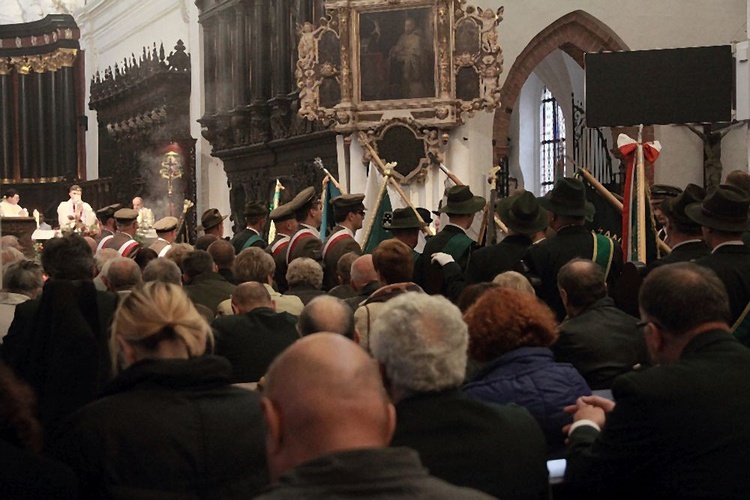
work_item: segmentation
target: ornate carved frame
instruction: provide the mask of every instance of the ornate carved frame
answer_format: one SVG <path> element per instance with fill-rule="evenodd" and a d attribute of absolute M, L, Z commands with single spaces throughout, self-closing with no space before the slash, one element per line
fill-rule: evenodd
<path fill-rule="evenodd" d="M 428 166 L 427 152 L 440 155 L 440 139 L 445 139 L 444 132 L 462 123 L 464 113 L 470 115 L 480 110 L 491 111 L 500 105 L 500 77 L 503 61 L 502 50 L 498 43 L 497 28 L 502 19 L 503 6 L 496 11 L 467 5 L 465 0 L 326 0 L 327 17 L 320 20 L 317 26 L 307 23 L 298 27 L 299 41 L 295 75 L 300 93 L 299 115 L 313 121 L 319 120 L 338 133 L 347 134 L 361 130 L 369 131 L 370 142 L 375 146 L 392 124 L 407 126 L 417 138 L 424 140 L 425 156 L 418 169 L 406 176 L 395 174 L 404 183 L 423 180 Z M 382 25 L 390 19 L 405 19 L 417 13 L 424 16 L 426 9 L 430 12 L 426 25 L 432 34 L 431 46 L 434 92 L 428 97 L 363 99 L 363 80 L 368 69 L 362 65 L 363 23 L 379 18 Z M 365 32 L 368 41 L 375 31 Z M 385 51 L 381 48 L 381 57 L 385 57 Z M 385 44 L 398 45 L 391 40 Z M 382 27 L 376 24 L 379 35 Z"/>
<path fill-rule="evenodd" d="M 491 110 L 499 105 L 499 76 L 502 71 L 502 50 L 497 42 L 497 27 L 502 19 L 502 6 L 497 12 L 465 5 L 466 0 L 326 0 L 328 16 L 320 21 L 317 27 L 307 23 L 299 27 L 298 59 L 295 74 L 300 92 L 300 115 L 312 120 L 322 120 L 341 134 L 376 127 L 384 120 L 395 118 L 409 118 L 419 121 L 421 125 L 442 128 L 450 128 L 460 124 L 462 111 L 472 113 L 480 109 Z M 360 56 L 361 16 L 370 14 L 417 11 L 430 8 L 433 34 L 432 45 L 434 56 L 434 96 L 377 100 L 362 100 L 361 82 L 356 76 L 362 75 Z M 456 76 L 462 68 L 471 68 L 478 76 L 478 87 L 472 99 L 462 100 L 456 97 Z M 474 51 L 456 53 L 456 31 L 472 23 L 477 37 Z M 321 103 L 321 87 L 326 79 L 335 80 L 340 92 L 339 102 L 331 107 Z M 323 54 L 318 50 L 325 37 L 338 43 L 339 54 Z"/>

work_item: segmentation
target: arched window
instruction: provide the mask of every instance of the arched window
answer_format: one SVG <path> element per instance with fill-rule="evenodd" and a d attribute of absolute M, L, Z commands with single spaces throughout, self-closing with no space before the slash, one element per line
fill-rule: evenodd
<path fill-rule="evenodd" d="M 542 89 L 540 111 L 540 195 L 547 193 L 553 186 L 557 176 L 557 170 L 564 165 L 566 152 L 565 139 L 565 123 L 562 109 L 546 86 Z"/>

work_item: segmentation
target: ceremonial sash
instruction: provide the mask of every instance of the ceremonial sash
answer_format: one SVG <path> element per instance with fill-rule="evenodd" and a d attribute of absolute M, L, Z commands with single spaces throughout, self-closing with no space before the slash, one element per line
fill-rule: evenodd
<path fill-rule="evenodd" d="M 243 250 L 253 245 L 253 244 L 262 240 L 260 236 L 256 234 L 254 234 L 247 239 L 241 250 Z"/>
<path fill-rule="evenodd" d="M 276 258 L 280 252 L 289 245 L 290 241 L 290 237 L 285 235 L 278 239 L 271 247 L 271 254 Z"/>
<path fill-rule="evenodd" d="M 596 233 L 592 233 L 594 240 L 592 260 L 603 270 L 605 280 L 607 279 L 613 259 L 614 247 L 613 241 L 609 238 L 601 234 Z"/>
<path fill-rule="evenodd" d="M 97 250 L 96 248 L 97 253 L 102 250 L 107 242 L 115 236 L 113 235 L 108 235 L 103 238 L 102 239 L 97 246 Z"/>
<path fill-rule="evenodd" d="M 291 238 L 289 243 L 289 247 L 287 253 L 286 260 L 287 266 L 290 262 L 290 257 L 292 254 L 296 244 L 302 239 L 309 237 L 317 238 L 315 235 L 310 229 L 304 228 L 297 231 Z"/>
<path fill-rule="evenodd" d="M 132 250 L 137 246 L 138 246 L 138 242 L 135 240 L 129 240 L 123 244 L 118 250 L 118 252 L 121 256 L 126 257 L 127 257 Z"/>
<path fill-rule="evenodd" d="M 474 241 L 468 236 L 462 232 L 456 234 L 450 239 L 442 250 L 442 252 L 447 253 L 453 256 L 454 260 L 458 261 L 461 257 L 468 249 Z"/>
<path fill-rule="evenodd" d="M 349 233 L 346 229 L 342 229 L 337 232 L 331 235 L 326 242 L 322 251 L 322 258 L 325 260 L 328 250 L 334 245 L 338 242 L 348 237 L 349 238 L 353 239 Z"/>

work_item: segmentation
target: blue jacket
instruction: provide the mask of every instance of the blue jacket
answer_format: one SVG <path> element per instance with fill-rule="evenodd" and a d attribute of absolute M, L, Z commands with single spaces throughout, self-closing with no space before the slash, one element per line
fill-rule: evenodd
<path fill-rule="evenodd" d="M 591 394 L 589 387 L 583 378 L 571 364 L 554 362 L 552 350 L 541 347 L 521 347 L 507 353 L 491 361 L 478 372 L 472 381 L 463 386 L 463 391 L 466 395 L 479 400 L 500 404 L 514 403 L 527 409 L 537 420 L 545 434 L 549 452 L 553 454 L 564 447 L 564 437 L 562 427 L 571 422 L 572 418 L 564 413 L 563 408 L 574 403 L 578 397 Z"/>

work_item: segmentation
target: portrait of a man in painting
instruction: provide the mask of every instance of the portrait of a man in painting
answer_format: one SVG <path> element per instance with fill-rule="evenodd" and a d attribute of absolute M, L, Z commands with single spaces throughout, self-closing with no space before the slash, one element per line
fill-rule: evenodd
<path fill-rule="evenodd" d="M 361 78 L 360 83 L 361 101 L 391 100 L 435 97 L 435 64 L 433 12 L 431 7 L 419 7 L 375 12 L 360 12 L 359 23 L 360 42 L 359 49 Z"/>

